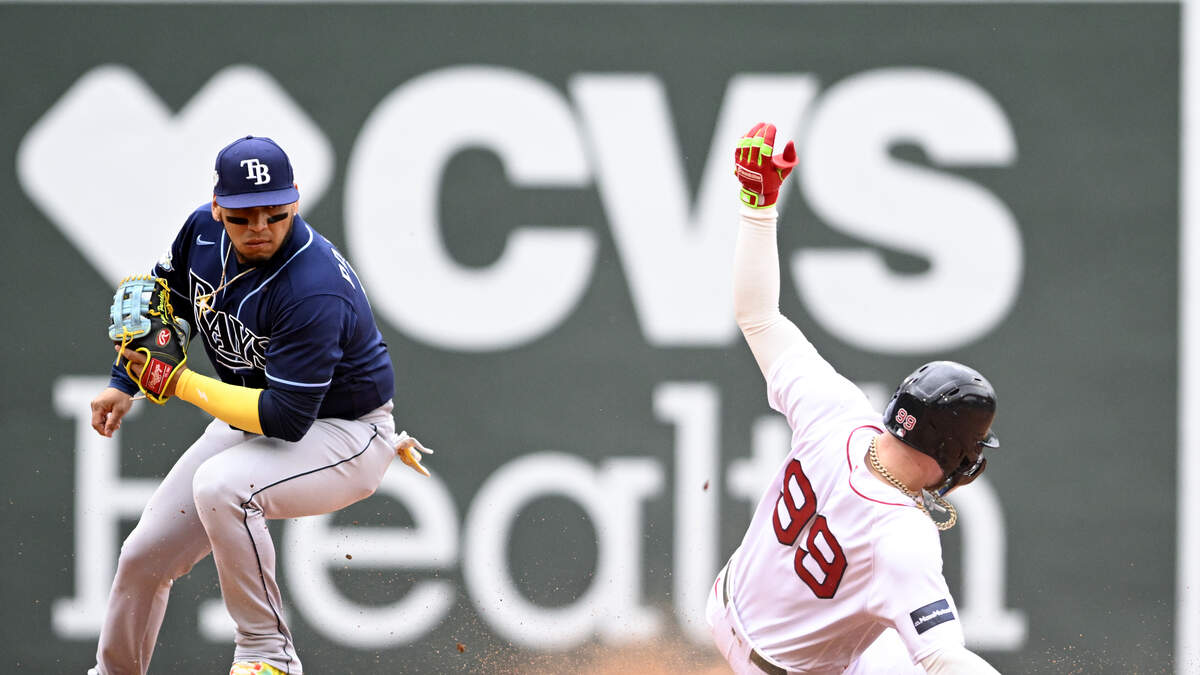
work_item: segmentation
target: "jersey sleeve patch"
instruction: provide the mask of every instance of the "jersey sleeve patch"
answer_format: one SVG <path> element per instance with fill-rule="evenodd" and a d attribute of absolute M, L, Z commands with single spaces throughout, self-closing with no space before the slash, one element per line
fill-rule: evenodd
<path fill-rule="evenodd" d="M 954 612 L 946 599 L 941 599 L 910 612 L 910 617 L 917 634 L 921 634 L 938 625 L 956 619 Z"/>

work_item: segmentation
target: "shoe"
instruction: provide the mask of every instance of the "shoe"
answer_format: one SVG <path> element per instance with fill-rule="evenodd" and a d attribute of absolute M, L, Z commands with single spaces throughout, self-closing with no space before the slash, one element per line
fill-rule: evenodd
<path fill-rule="evenodd" d="M 284 675 L 282 672 L 270 665 L 262 662 L 235 662 L 232 666 L 229 675 Z"/>

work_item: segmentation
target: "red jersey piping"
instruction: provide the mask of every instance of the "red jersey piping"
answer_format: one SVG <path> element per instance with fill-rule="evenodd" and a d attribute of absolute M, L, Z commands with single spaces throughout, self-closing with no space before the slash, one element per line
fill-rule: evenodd
<path fill-rule="evenodd" d="M 847 476 L 847 483 L 852 491 L 860 497 L 869 501 L 885 505 L 900 506 L 911 506 L 910 504 L 896 503 L 883 501 L 869 497 L 858 491 L 851 481 L 853 466 L 849 453 L 849 448 L 852 437 L 859 431 L 865 429 L 871 429 L 880 434 L 885 432 L 881 429 L 873 425 L 863 425 L 853 429 L 847 437 L 846 446 L 846 456 L 849 472 Z"/>

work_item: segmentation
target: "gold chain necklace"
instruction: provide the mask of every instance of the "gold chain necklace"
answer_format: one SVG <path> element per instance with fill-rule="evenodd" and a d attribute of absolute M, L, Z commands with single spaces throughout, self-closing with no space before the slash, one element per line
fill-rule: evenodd
<path fill-rule="evenodd" d="M 877 435 L 871 441 L 868 453 L 868 459 L 873 469 L 892 485 L 914 501 L 920 510 L 926 514 L 940 531 L 944 531 L 953 527 L 957 521 L 957 512 L 954 506 L 941 497 L 927 493 L 939 507 L 949 514 L 946 520 L 940 521 L 932 516 L 926 506 L 924 497 L 914 492 L 892 475 L 881 463 L 877 454 Z"/>
<path fill-rule="evenodd" d="M 225 282 L 226 272 L 226 262 L 232 250 L 232 242 L 230 242 L 223 261 L 222 266 L 221 280 L 219 284 L 213 291 L 196 296 L 195 304 L 202 314 L 216 310 L 211 306 L 216 294 L 239 279 L 243 276 L 257 269 L 256 267 L 251 267 L 241 272 Z"/>

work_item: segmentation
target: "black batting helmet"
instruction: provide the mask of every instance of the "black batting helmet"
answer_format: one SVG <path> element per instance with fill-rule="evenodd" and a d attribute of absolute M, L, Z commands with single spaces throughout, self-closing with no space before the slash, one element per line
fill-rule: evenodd
<path fill-rule="evenodd" d="M 991 428 L 996 408 L 996 397 L 992 385 L 977 371 L 953 361 L 935 361 L 923 365 L 907 377 L 898 387 L 884 413 L 884 424 L 888 431 L 906 444 L 935 459 L 943 471 L 946 480 L 935 491 L 942 496 L 955 486 L 969 483 L 985 470 L 984 448 L 998 448 L 999 443 Z"/>

